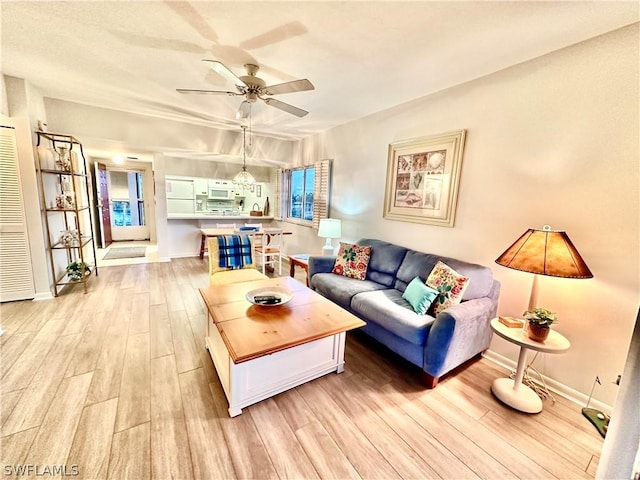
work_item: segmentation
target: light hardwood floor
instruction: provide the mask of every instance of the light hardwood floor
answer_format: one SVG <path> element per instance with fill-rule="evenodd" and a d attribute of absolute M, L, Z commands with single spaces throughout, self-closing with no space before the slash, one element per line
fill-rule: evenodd
<path fill-rule="evenodd" d="M 20 465 L 46 471 L 65 466 L 67 474 L 78 470 L 78 478 L 120 479 L 407 478 L 593 478 L 603 440 L 580 413 L 580 407 L 560 398 L 555 404 L 547 401 L 542 413 L 528 416 L 499 404 L 489 392 L 492 379 L 506 374 L 484 358 L 444 380 L 433 390 L 425 390 L 420 381 L 420 372 L 357 333 L 348 335 L 345 373 L 331 374 L 250 407 L 236 418 L 228 418 L 225 398 L 204 344 L 206 315 L 197 288 L 207 284 L 206 261 L 192 258 L 159 263 L 100 268 L 86 295 L 78 287 L 51 301 L 6 303 L 0 306 L 1 323 L 6 333 L 0 337 L 1 380 L 0 385 L 1 462 L 4 476 Z"/>

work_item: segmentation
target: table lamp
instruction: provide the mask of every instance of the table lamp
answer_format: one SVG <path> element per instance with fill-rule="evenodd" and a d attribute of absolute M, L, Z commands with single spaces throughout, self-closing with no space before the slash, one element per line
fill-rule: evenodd
<path fill-rule="evenodd" d="M 543 275 L 567 278 L 575 278 L 584 279 L 594 277 L 565 231 L 553 231 L 549 225 L 545 225 L 542 229 L 529 229 L 523 234 L 503 253 L 494 262 L 505 267 L 534 274 L 528 308 L 529 311 L 537 306 L 538 286 L 538 275 Z M 598 410 L 584 407 L 582 411 L 583 415 L 596 427 L 601 434 L 605 429 L 606 421 L 608 417 Z"/>
<path fill-rule="evenodd" d="M 334 255 L 334 248 L 331 242 L 333 238 L 341 238 L 341 220 L 337 219 L 325 218 L 327 219 L 320 219 L 320 222 L 318 232 L 318 236 L 321 237 L 326 238 L 326 242 L 322 249 L 322 255 Z"/>
<path fill-rule="evenodd" d="M 593 275 L 569 238 L 565 231 L 553 231 L 549 225 L 545 225 L 542 229 L 529 229 L 495 260 L 496 263 L 505 267 L 534 274 L 528 309 L 532 309 L 537 306 L 538 286 L 538 275 L 543 275 L 567 278 L 592 278 Z"/>

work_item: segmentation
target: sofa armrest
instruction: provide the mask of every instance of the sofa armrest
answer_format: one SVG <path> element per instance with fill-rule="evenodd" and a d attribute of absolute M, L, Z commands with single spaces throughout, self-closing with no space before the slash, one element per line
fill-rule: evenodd
<path fill-rule="evenodd" d="M 308 260 L 308 277 L 310 282 L 313 275 L 319 273 L 331 273 L 333 269 L 335 262 L 336 256 L 310 256 Z"/>
<path fill-rule="evenodd" d="M 454 368 L 487 349 L 491 343 L 492 333 L 490 326 L 491 319 L 495 317 L 497 309 L 497 301 L 490 297 L 483 297 L 463 302 L 450 307 L 439 314 L 430 330 L 425 347 L 424 363 L 423 370 L 435 378 L 439 378 Z"/>

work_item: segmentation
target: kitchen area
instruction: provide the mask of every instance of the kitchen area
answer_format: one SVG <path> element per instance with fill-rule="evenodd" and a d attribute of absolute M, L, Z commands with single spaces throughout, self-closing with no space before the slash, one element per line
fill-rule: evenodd
<path fill-rule="evenodd" d="M 270 183 L 258 182 L 248 187 L 237 187 L 231 180 L 223 179 L 211 179 L 199 177 L 167 176 L 166 181 L 167 213 L 168 220 L 175 219 L 214 219 L 218 220 L 243 219 L 251 217 L 267 217 L 271 219 L 268 199 L 272 189 Z"/>
<path fill-rule="evenodd" d="M 238 187 L 230 179 L 197 177 L 174 175 L 165 175 L 167 219 L 171 233 L 174 256 L 195 256 L 199 250 L 202 228 L 213 228 L 220 224 L 226 224 L 238 227 L 248 223 L 262 223 L 267 224 L 273 221 L 273 189 L 272 182 L 258 182 L 247 187 Z"/>

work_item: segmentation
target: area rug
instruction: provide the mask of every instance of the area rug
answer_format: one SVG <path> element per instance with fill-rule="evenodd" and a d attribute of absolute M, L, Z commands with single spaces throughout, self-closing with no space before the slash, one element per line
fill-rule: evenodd
<path fill-rule="evenodd" d="M 126 258 L 145 257 L 146 247 L 144 246 L 139 247 L 120 247 L 118 248 L 112 247 L 103 258 L 105 260 Z"/>

